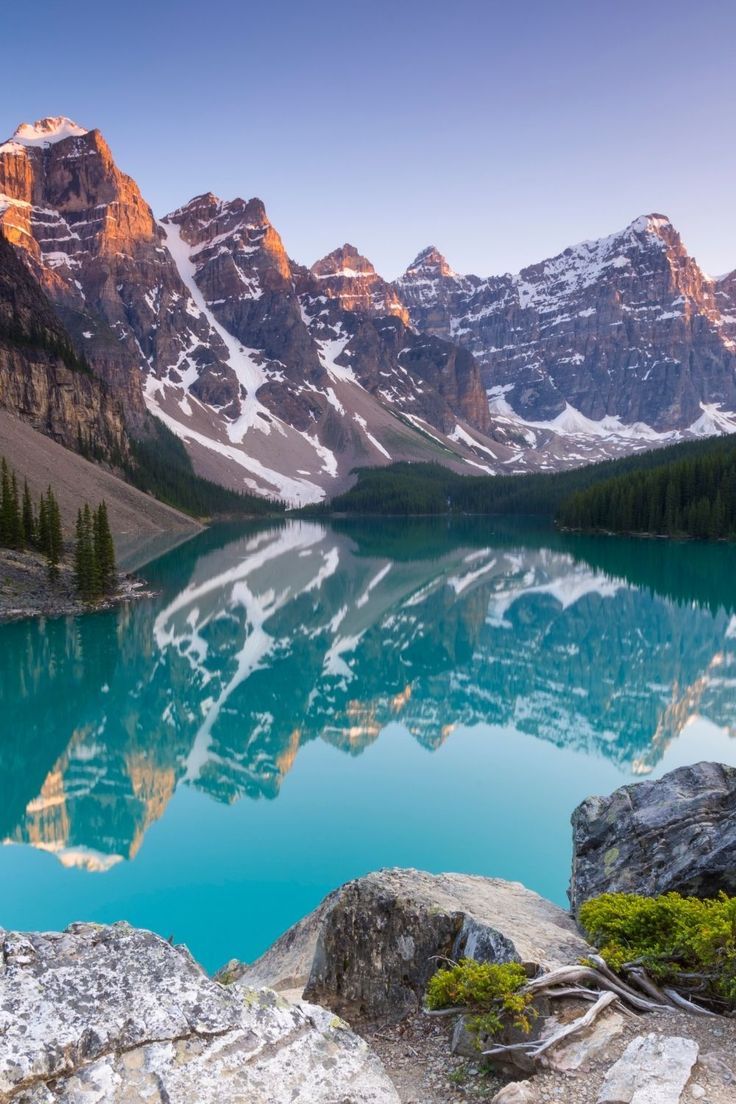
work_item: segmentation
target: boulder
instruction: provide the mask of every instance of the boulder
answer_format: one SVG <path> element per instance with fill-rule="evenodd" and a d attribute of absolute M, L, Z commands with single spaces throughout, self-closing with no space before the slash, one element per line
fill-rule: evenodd
<path fill-rule="evenodd" d="M 209 979 L 184 948 L 172 946 L 154 934 L 118 924 L 112 926 L 74 925 L 62 933 L 0 933 L 0 1101 L 18 1104 L 126 1104 L 131 1101 L 161 1100 L 173 1104 L 297 1104 L 398 1104 L 398 1096 L 376 1055 L 333 1014 L 305 1003 L 290 1004 L 272 990 L 225 987 Z"/>
<path fill-rule="evenodd" d="M 676 1036 L 661 1036 L 654 1033 L 634 1037 L 619 1060 L 608 1070 L 596 1104 L 678 1104 L 698 1057 L 698 1044 L 692 1039 Z"/>
<path fill-rule="evenodd" d="M 569 914 L 520 884 L 461 874 L 432 874 L 415 870 L 394 869 L 375 872 L 342 886 L 325 899 L 316 911 L 284 935 L 253 967 L 236 969 L 240 984 L 266 984 L 277 989 L 292 988 L 297 980 L 306 979 L 305 997 L 330 1008 L 352 1021 L 395 1022 L 421 1007 L 427 982 L 443 957 L 456 960 L 464 956 L 491 962 L 521 961 L 530 973 L 577 961 L 592 950 L 579 935 Z"/>
<path fill-rule="evenodd" d="M 660 779 L 624 786 L 608 797 L 588 797 L 573 813 L 573 863 L 569 897 L 575 914 L 585 900 L 608 891 L 655 895 L 672 891 L 703 897 L 715 896 L 720 891 L 736 894 L 736 769 L 715 763 L 701 763 L 675 770 Z"/>

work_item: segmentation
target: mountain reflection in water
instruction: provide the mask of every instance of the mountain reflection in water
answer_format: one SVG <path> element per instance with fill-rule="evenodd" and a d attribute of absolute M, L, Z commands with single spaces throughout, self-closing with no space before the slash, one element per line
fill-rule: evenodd
<path fill-rule="evenodd" d="M 15 624 L 0 628 L 0 694 L 4 708 L 0 744 L 0 838 L 53 852 L 66 865 L 100 872 L 136 855 L 150 826 L 161 817 L 179 788 L 192 787 L 218 802 L 277 797 L 303 746 L 318 739 L 357 757 L 394 721 L 430 752 L 441 747 L 459 726 L 501 725 L 508 742 L 525 735 L 611 761 L 628 776 L 649 773 L 693 717 L 702 717 L 732 735 L 736 724 L 736 624 L 731 547 L 565 537 L 553 532 L 493 525 L 487 521 L 324 524 L 289 520 L 272 526 L 215 529 L 157 562 L 145 573 L 161 596 L 107 613 L 73 619 Z"/>

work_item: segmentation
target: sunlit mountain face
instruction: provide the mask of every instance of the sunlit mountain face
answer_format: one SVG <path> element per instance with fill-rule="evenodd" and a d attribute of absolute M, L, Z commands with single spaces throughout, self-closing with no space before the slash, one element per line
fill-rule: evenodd
<path fill-rule="evenodd" d="M 330 527 L 306 520 L 269 526 L 214 530 L 150 568 L 158 598 L 109 613 L 67 620 L 6 626 L 0 632 L 0 682 L 4 729 L 0 747 L 0 837 L 55 854 L 63 865 L 100 873 L 136 856 L 149 828 L 188 787 L 221 804 L 276 797 L 306 744 L 317 740 L 357 757 L 396 723 L 438 758 L 459 729 L 501 729 L 506 747 L 527 737 L 612 763 L 625 775 L 650 772 L 694 718 L 705 718 L 727 736 L 736 732 L 736 601 L 727 548 L 570 538 L 547 532 L 495 528 L 487 522 L 364 523 Z"/>

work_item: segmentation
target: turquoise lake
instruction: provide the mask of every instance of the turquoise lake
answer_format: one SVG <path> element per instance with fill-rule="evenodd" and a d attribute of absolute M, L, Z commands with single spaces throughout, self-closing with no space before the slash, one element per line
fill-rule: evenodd
<path fill-rule="evenodd" d="M 570 813 L 581 798 L 706 758 L 736 764 L 736 553 L 731 546 L 566 536 L 536 525 L 493 520 L 368 520 L 324 524 L 303 520 L 212 528 L 141 571 L 158 595 L 104 614 L 0 626 L 0 927 L 57 929 L 75 920 L 126 920 L 186 943 L 209 970 L 234 957 L 250 960 L 337 884 L 374 868 L 396 865 L 478 873 L 519 880 L 564 905 L 570 862 Z"/>

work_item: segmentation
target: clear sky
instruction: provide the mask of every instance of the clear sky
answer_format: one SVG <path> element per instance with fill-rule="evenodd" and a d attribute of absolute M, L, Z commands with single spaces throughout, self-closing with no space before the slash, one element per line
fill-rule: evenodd
<path fill-rule="evenodd" d="M 121 168 L 132 175 L 159 216 L 208 189 L 222 197 L 260 195 L 292 258 L 309 264 L 345 240 L 357 245 L 388 278 L 397 275 L 427 243 L 437 245 L 457 270 L 487 274 L 519 269 L 582 239 L 614 232 L 642 213 L 667 213 L 704 269 L 716 275 L 736 267 L 736 3 L 732 0 L 372 0 L 309 0 L 177 0 L 9 0 L 3 5 L 1 131 L 10 134 L 19 122 L 62 113 L 104 133 Z"/>

